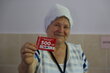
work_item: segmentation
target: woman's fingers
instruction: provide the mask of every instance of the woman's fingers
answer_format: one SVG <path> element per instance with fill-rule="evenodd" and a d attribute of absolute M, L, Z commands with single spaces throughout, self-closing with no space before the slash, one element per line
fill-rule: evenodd
<path fill-rule="evenodd" d="M 31 43 L 27 42 L 24 46 L 25 48 L 30 49 L 34 51 L 36 51 L 37 50 L 35 45 Z"/>
<path fill-rule="evenodd" d="M 35 45 L 34 45 L 30 43 L 25 43 L 21 49 L 21 53 L 23 54 L 25 52 L 31 52 L 29 53 L 33 52 L 32 53 L 36 51 L 37 50 Z"/>
<path fill-rule="evenodd" d="M 33 62 L 34 58 L 35 51 L 37 50 L 35 45 L 31 43 L 28 42 L 24 44 L 21 49 L 21 55 L 22 59 L 25 63 L 29 63 L 29 64 Z"/>
<path fill-rule="evenodd" d="M 33 57 L 34 54 L 30 53 L 24 53 L 22 57 L 24 58 Z"/>

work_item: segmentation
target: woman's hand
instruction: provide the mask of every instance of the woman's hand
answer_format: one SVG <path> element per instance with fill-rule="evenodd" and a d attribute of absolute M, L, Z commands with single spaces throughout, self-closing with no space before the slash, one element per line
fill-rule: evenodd
<path fill-rule="evenodd" d="M 21 60 L 22 58 L 21 63 L 18 68 L 19 72 L 20 73 L 34 73 L 37 65 L 38 63 L 36 59 L 34 57 L 35 52 L 37 49 L 35 45 L 31 43 L 27 42 L 28 43 L 25 43 L 22 47 L 20 51 L 21 55 Z"/>
<path fill-rule="evenodd" d="M 37 49 L 35 45 L 31 43 L 28 42 L 24 44 L 21 49 L 21 56 L 22 60 L 25 64 L 29 65 L 33 63 L 35 59 L 34 56 L 35 52 Z"/>

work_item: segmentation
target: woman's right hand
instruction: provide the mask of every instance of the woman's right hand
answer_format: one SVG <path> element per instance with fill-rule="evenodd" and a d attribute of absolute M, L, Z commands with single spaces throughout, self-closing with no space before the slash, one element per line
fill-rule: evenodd
<path fill-rule="evenodd" d="M 19 73 L 34 73 L 36 69 L 36 67 L 38 63 L 36 59 L 34 57 L 35 52 L 37 49 L 35 45 L 31 43 L 27 42 L 28 43 L 25 43 L 22 47 L 20 51 L 21 55 L 21 62 L 18 67 L 18 69 Z"/>
<path fill-rule="evenodd" d="M 28 42 L 26 43 L 22 46 L 20 53 L 21 51 L 21 54 L 22 62 L 27 65 L 31 65 L 34 61 L 35 63 L 35 59 L 34 56 L 35 52 L 37 49 L 35 45 L 31 43 Z"/>

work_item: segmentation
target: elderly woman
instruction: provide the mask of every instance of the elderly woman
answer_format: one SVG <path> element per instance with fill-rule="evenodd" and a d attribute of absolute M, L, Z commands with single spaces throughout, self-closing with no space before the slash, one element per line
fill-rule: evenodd
<path fill-rule="evenodd" d="M 73 22 L 69 11 L 68 8 L 65 7 L 61 5 L 57 4 L 50 10 L 50 11 L 46 17 L 45 20 L 45 28 L 47 35 L 47 37 L 55 38 L 56 40 L 56 44 L 55 48 L 53 52 L 44 51 L 42 50 L 38 50 L 34 44 L 27 42 L 29 43 L 24 44 L 22 48 L 21 49 L 21 58 L 22 58 L 21 62 L 19 66 L 19 73 L 83 73 L 87 72 L 88 67 L 88 63 L 84 54 L 82 50 L 80 45 L 74 44 L 67 42 L 66 42 L 68 37 L 70 33 L 70 30 L 73 24 Z M 35 56 L 36 53 L 36 58 Z"/>

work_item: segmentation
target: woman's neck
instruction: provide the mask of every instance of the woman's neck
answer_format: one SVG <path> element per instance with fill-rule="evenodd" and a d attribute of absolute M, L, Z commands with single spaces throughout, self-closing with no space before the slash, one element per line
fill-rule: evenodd
<path fill-rule="evenodd" d="M 65 54 L 66 50 L 66 44 L 64 43 L 60 44 L 57 44 L 53 53 L 53 55 L 54 55 L 56 59 L 59 64 L 63 64 L 64 62 L 65 56 L 66 52 Z"/>

